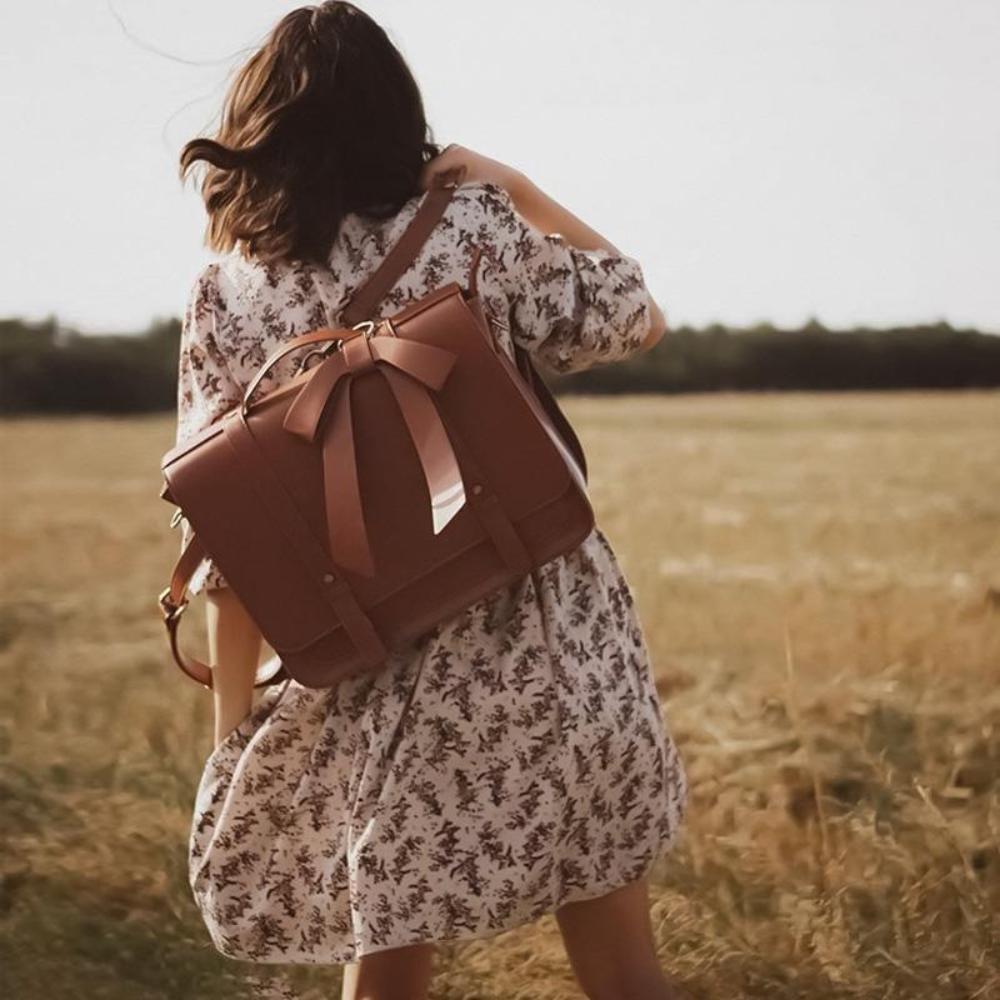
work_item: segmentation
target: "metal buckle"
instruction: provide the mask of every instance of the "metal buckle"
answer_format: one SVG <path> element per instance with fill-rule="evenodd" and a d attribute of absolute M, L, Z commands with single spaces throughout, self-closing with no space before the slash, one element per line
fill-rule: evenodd
<path fill-rule="evenodd" d="M 170 598 L 171 591 L 169 585 L 159 594 L 158 601 L 166 621 L 171 622 L 179 618 L 186 608 L 189 602 L 185 600 L 179 605 L 174 604 Z"/>
<path fill-rule="evenodd" d="M 344 342 L 343 338 L 338 338 L 329 342 L 322 347 L 312 349 L 303 356 L 294 374 L 298 375 L 307 370 L 310 360 L 314 358 L 323 359 L 332 352 L 341 348 Z M 351 327 L 352 330 L 361 330 L 366 338 L 371 339 L 379 323 L 370 319 L 358 323 Z"/>
<path fill-rule="evenodd" d="M 169 528 L 177 528 L 183 518 L 183 512 L 181 508 L 177 508 L 170 519 Z"/>
<path fill-rule="evenodd" d="M 300 374 L 307 369 L 309 360 L 314 357 L 322 359 L 333 351 L 338 349 L 342 346 L 343 342 L 342 338 L 338 338 L 329 342 L 320 348 L 314 348 L 307 352 L 302 358 L 296 370 L 295 375 Z"/>

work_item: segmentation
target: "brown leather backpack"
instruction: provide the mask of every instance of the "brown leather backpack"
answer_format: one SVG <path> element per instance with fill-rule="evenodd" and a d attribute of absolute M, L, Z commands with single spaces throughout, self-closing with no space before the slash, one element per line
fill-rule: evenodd
<path fill-rule="evenodd" d="M 466 287 L 449 282 L 389 318 L 371 319 L 373 310 L 411 263 L 447 207 L 456 185 L 441 180 L 427 191 L 411 223 L 371 277 L 356 291 L 340 316 L 345 328 L 315 330 L 284 343 L 259 369 L 240 403 L 203 431 L 168 451 L 162 460 L 163 496 L 195 529 L 159 599 L 175 661 L 191 678 L 211 688 L 211 667 L 180 651 L 177 631 L 191 575 L 209 554 L 277 654 L 257 671 L 256 686 L 290 677 L 316 688 L 383 664 L 388 652 L 584 541 L 595 521 L 586 490 L 586 461 L 579 441 L 524 350 L 516 348 L 514 363 L 494 340 L 475 287 L 480 251 L 476 249 Z M 294 378 L 267 394 L 254 399 L 260 381 L 281 356 L 311 347 Z"/>

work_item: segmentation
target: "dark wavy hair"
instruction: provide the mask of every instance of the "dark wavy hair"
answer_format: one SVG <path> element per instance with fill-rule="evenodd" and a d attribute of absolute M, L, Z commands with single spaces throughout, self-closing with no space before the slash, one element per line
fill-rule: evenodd
<path fill-rule="evenodd" d="M 421 93 L 403 57 L 378 24 L 352 3 L 333 1 L 299 8 L 285 15 L 235 76 L 224 102 L 220 126 L 214 138 L 198 137 L 186 143 L 179 157 L 182 182 L 196 161 L 207 161 L 201 191 L 209 218 L 204 242 L 214 251 L 234 250 L 267 261 L 290 260 L 326 261 L 344 215 L 350 211 L 376 218 L 390 217 L 419 191 L 418 182 L 423 164 L 440 153 L 426 122 Z"/>

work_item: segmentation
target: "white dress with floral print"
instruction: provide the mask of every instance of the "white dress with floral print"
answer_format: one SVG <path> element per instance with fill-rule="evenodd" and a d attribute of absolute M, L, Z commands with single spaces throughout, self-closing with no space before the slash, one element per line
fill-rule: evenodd
<path fill-rule="evenodd" d="M 189 847 L 190 884 L 215 946 L 225 955 L 262 963 L 344 963 L 368 953 L 416 943 L 488 936 L 535 919 L 567 902 L 601 895 L 642 876 L 675 839 L 686 805 L 686 775 L 663 719 L 634 598 L 605 536 L 596 526 L 580 546 L 473 605 L 390 657 L 383 669 L 317 690 L 290 680 L 263 690 L 252 712 L 208 755 L 196 795 Z M 387 316 L 445 282 L 466 282 L 474 248 L 480 246 L 479 291 L 500 343 L 510 353 L 512 341 L 529 350 L 542 370 L 566 372 L 623 359 L 636 352 L 651 325 L 648 292 L 637 260 L 604 250 L 580 251 L 556 234 L 542 234 L 520 217 L 505 189 L 490 183 L 462 184 L 418 257 L 378 307 Z M 179 368 L 178 442 L 195 433 L 233 406 L 261 363 L 283 340 L 336 321 L 346 296 L 378 265 L 418 208 L 418 195 L 387 221 L 347 215 L 324 268 L 306 264 L 268 265 L 231 253 L 199 273 L 185 311 Z M 206 559 L 192 583 L 192 591 L 227 585 L 217 567 Z M 264 390 L 293 374 L 294 358 L 277 365 Z"/>

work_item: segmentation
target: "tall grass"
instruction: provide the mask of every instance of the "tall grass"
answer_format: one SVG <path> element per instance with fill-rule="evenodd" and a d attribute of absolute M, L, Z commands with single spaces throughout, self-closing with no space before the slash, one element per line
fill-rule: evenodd
<path fill-rule="evenodd" d="M 692 800 L 684 841 L 655 869 L 653 915 L 663 963 L 699 997 L 984 1000 L 1000 994 L 1000 435 L 1000 395 L 949 394 L 567 398 L 565 406 L 589 453 L 591 498 L 633 588 L 655 662 L 666 715 L 690 773 Z M 0 619 L 3 887 L 0 910 L 4 994 L 28 1000 L 240 997 L 274 990 L 311 998 L 335 996 L 340 975 L 333 969 L 253 969 L 215 954 L 188 893 L 185 850 L 194 791 L 210 741 L 211 700 L 169 663 L 154 603 L 177 544 L 158 492 L 157 459 L 173 437 L 169 419 L 16 420 L 2 424 L 4 593 Z M 552 916 L 498 938 L 442 947 L 433 995 L 444 1000 L 576 997 Z M 196 617 L 186 626 L 196 645 L 201 639 Z"/>

